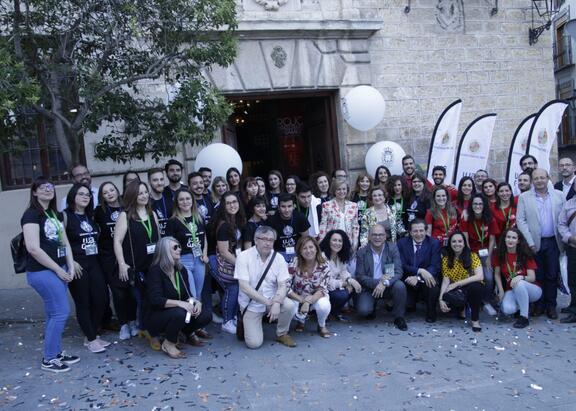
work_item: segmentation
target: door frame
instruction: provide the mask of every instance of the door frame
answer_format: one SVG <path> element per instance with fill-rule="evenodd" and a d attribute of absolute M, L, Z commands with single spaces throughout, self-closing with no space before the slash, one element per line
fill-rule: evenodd
<path fill-rule="evenodd" d="M 341 161 L 336 109 L 335 102 L 338 89 L 329 90 L 305 91 L 293 91 L 269 92 L 265 94 L 255 93 L 231 94 L 224 94 L 224 97 L 231 102 L 247 99 L 270 100 L 295 99 L 317 97 L 326 97 L 325 112 L 328 124 L 329 134 L 327 143 L 332 146 L 332 159 L 334 166 L 334 170 L 341 167 Z M 221 127 L 221 134 L 222 142 L 230 145 L 237 149 L 237 142 L 228 141 L 225 125 Z"/>

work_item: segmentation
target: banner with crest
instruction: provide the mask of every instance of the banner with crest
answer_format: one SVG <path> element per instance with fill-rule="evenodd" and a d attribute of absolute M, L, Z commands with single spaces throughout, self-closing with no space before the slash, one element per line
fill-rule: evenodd
<path fill-rule="evenodd" d="M 514 195 L 518 195 L 520 191 L 518 188 L 518 177 L 522 172 L 520 165 L 520 160 L 527 152 L 529 133 L 537 113 L 534 113 L 525 118 L 518 126 L 515 132 L 511 142 L 506 173 L 506 180 L 512 187 Z"/>
<path fill-rule="evenodd" d="M 446 181 L 452 181 L 454 176 L 455 166 L 455 155 L 459 122 L 462 105 L 462 101 L 459 99 L 449 105 L 440 116 L 436 123 L 430 145 L 427 170 L 427 176 L 428 180 L 432 181 L 432 170 L 435 165 L 440 165 L 446 168 Z"/>
<path fill-rule="evenodd" d="M 461 138 L 456 157 L 455 173 L 453 182 L 456 184 L 465 176 L 473 177 L 475 173 L 478 169 L 486 169 L 492 140 L 493 132 L 497 114 L 491 113 L 479 117 L 468 125 Z"/>
<path fill-rule="evenodd" d="M 527 154 L 531 154 L 537 159 L 539 168 L 550 171 L 550 153 L 556 139 L 558 129 L 561 123 L 564 112 L 568 104 L 561 100 L 552 100 L 544 105 L 537 114 L 530 130 L 527 145 L 528 149 Z"/>

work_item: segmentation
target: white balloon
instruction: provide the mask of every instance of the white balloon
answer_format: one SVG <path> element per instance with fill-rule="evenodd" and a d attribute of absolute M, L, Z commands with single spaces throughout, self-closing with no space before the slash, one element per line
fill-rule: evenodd
<path fill-rule="evenodd" d="M 377 168 L 382 165 L 386 166 L 390 171 L 392 175 L 401 175 L 403 171 L 402 166 L 402 159 L 406 153 L 399 144 L 391 141 L 380 141 L 371 146 L 369 150 L 367 151 L 365 159 L 365 166 L 369 175 L 374 176 Z"/>
<path fill-rule="evenodd" d="M 220 176 L 225 177 L 227 170 L 231 167 L 237 168 L 241 175 L 242 171 L 242 161 L 240 156 L 236 150 L 227 144 L 219 143 L 215 143 L 207 146 L 198 153 L 195 163 L 195 169 L 197 170 L 202 167 L 207 167 L 211 169 L 213 177 Z"/>
<path fill-rule="evenodd" d="M 378 90 L 372 87 L 363 85 L 364 86 L 358 86 L 349 91 L 342 100 L 342 110 L 345 121 L 354 128 L 361 131 L 367 131 L 377 126 L 382 120 L 384 116 L 385 106 L 384 98 Z"/>

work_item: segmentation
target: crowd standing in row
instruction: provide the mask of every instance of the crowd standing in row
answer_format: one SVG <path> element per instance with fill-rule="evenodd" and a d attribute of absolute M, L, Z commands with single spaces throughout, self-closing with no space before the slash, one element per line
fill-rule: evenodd
<path fill-rule="evenodd" d="M 26 266 L 28 282 L 44 300 L 46 317 L 43 369 L 61 373 L 80 359 L 61 350 L 62 333 L 70 310 L 66 290 L 70 290 L 88 351 L 101 353 L 111 344 L 99 337 L 99 330 L 110 327 L 113 306 L 119 325 L 120 341 L 140 335 L 147 338 L 152 349 L 161 350 L 173 358 L 184 358 L 183 343 L 199 346 L 212 337 L 204 328 L 211 321 L 220 322 L 223 331 L 241 336 L 249 348 L 258 348 L 263 342 L 263 318 L 276 323 L 277 341 L 289 347 L 297 345 L 289 331 L 302 332 L 310 318 L 315 318 L 319 335 L 329 339 L 328 320 L 348 322 L 351 309 L 363 318 L 374 318 L 380 301 L 384 301 L 398 330 L 407 330 L 405 311 L 415 311 L 417 301 L 425 302 L 425 322 L 436 322 L 438 309 L 462 319 L 470 317 L 472 330 L 480 332 L 479 311 L 517 316 L 513 326 L 521 329 L 529 324 L 529 315 L 557 318 L 556 301 L 560 271 L 559 254 L 566 248 L 572 301 L 562 322 L 576 323 L 576 192 L 573 160 L 560 158 L 561 181 L 552 187 L 547 171 L 538 168 L 535 158 L 527 154 L 521 160 L 522 173 L 518 178 L 519 195 L 514 196 L 510 184 L 493 180 L 484 169 L 452 185 L 445 182 L 445 168 L 433 167 L 433 183 L 417 172 L 412 156 L 402 158 L 403 174 L 399 177 L 380 165 L 373 177 L 362 172 L 351 185 L 345 170 L 339 168 L 330 175 L 318 171 L 306 182 L 291 174 L 285 180 L 279 171 L 269 171 L 266 181 L 260 177 L 242 177 L 238 169 L 230 168 L 224 177 L 212 177 L 211 169 L 203 168 L 188 175 L 186 186 L 182 182 L 183 164 L 171 159 L 164 168 L 149 169 L 147 184 L 131 171 L 124 175 L 122 191 L 110 180 L 94 188 L 88 168 L 78 164 L 71 170 L 74 183 L 58 211 L 54 183 L 40 176 L 31 187 L 29 204 L 21 220 L 27 252 Z M 219 316 L 213 309 L 213 296 L 220 296 Z"/>

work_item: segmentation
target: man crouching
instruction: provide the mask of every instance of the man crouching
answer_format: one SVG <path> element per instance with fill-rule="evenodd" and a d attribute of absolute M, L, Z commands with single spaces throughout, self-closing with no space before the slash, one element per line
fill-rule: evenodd
<path fill-rule="evenodd" d="M 287 265 L 283 256 L 272 251 L 276 237 L 275 230 L 267 226 L 261 226 L 256 229 L 254 237 L 254 246 L 240 253 L 236 261 L 234 276 L 239 282 L 240 289 L 238 299 L 241 314 L 243 312 L 244 337 L 247 348 L 257 349 L 263 344 L 263 335 L 262 320 L 266 313 L 270 322 L 277 320 L 276 341 L 289 347 L 295 347 L 296 344 L 289 334 L 290 323 L 298 308 L 297 304 L 287 297 L 287 282 L 290 278 Z M 260 281 L 264 274 L 264 280 Z M 265 272 L 269 265 L 269 270 Z"/>

